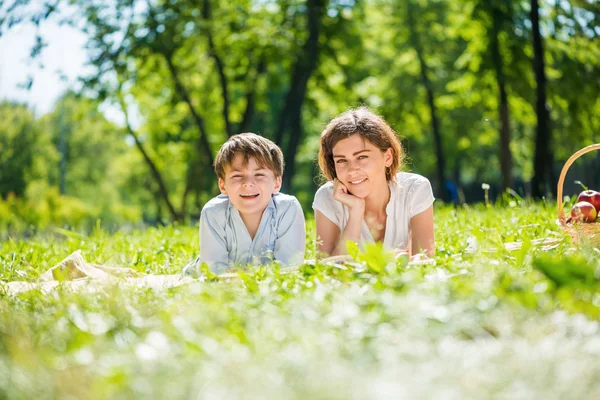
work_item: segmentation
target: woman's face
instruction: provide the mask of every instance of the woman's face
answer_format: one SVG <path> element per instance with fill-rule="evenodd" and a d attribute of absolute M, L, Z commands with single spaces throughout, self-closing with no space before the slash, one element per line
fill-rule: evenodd
<path fill-rule="evenodd" d="M 357 134 L 351 136 L 336 143 L 333 149 L 333 158 L 337 177 L 348 189 L 350 193 L 360 198 L 364 198 L 368 196 L 374 188 L 380 188 L 382 184 L 387 186 L 386 173 L 386 168 L 390 166 L 393 160 L 392 149 L 390 148 L 383 152 L 369 141 Z"/>

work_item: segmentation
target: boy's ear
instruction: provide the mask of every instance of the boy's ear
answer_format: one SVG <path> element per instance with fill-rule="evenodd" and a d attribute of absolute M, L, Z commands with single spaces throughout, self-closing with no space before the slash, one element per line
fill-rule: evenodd
<path fill-rule="evenodd" d="M 225 187 L 225 183 L 223 179 L 222 178 L 218 178 L 218 182 L 219 188 L 221 192 L 221 194 L 226 195 L 227 195 L 227 192 Z"/>
<path fill-rule="evenodd" d="M 279 176 L 275 178 L 275 186 L 273 192 L 273 194 L 275 194 L 279 192 L 281 188 L 282 182 L 282 178 L 283 177 Z"/>

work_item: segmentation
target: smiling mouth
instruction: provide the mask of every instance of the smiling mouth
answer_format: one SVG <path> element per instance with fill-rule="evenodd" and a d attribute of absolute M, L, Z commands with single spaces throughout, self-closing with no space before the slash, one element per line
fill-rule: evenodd
<path fill-rule="evenodd" d="M 358 185 L 366 181 L 369 178 L 363 178 L 363 179 L 355 181 L 350 181 L 348 182 L 352 184 L 353 185 Z"/>
<path fill-rule="evenodd" d="M 251 199 L 255 198 L 259 196 L 259 193 L 256 193 L 252 194 L 240 194 L 240 195 L 242 198 Z"/>

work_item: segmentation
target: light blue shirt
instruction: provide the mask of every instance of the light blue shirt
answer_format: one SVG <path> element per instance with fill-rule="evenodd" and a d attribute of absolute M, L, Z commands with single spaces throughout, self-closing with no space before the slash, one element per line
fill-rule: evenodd
<path fill-rule="evenodd" d="M 228 196 L 220 195 L 207 202 L 201 211 L 200 226 L 200 256 L 183 270 L 184 275 L 193 274 L 197 270 L 201 263 L 207 263 L 211 271 L 218 274 L 222 273 L 228 268 L 234 265 L 261 264 L 268 263 L 274 260 L 279 261 L 282 265 L 299 264 L 303 262 L 306 237 L 304 215 L 298 200 L 293 196 L 279 193 L 272 196 L 263 214 L 256 234 L 252 239 L 238 211 L 229 200 Z"/>

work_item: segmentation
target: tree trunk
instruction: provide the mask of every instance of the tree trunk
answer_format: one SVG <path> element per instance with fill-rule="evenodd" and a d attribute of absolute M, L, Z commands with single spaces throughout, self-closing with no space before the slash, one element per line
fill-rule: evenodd
<path fill-rule="evenodd" d="M 534 198 L 540 198 L 548 194 L 555 193 L 555 188 L 552 181 L 553 177 L 553 155 L 551 149 L 551 135 L 550 120 L 546 95 L 546 79 L 544 61 L 543 41 L 540 33 L 539 20 L 539 7 L 538 0 L 532 0 L 530 14 L 532 23 L 533 57 L 533 68 L 536 79 L 536 110 L 537 120 L 535 144 L 534 169 L 534 175 L 532 181 L 532 193 Z"/>
<path fill-rule="evenodd" d="M 428 66 L 424 58 L 424 51 L 420 39 L 420 34 L 417 30 L 415 23 L 413 12 L 413 6 L 412 1 L 407 1 L 407 20 L 410 31 L 410 39 L 413 47 L 417 54 L 420 66 L 421 80 L 426 90 L 428 103 L 430 110 L 431 122 L 433 134 L 435 150 L 437 161 L 438 188 L 439 196 L 447 202 L 449 198 L 445 188 L 445 159 L 441 135 L 435 102 L 435 98 L 432 85 L 428 75 Z"/>
<path fill-rule="evenodd" d="M 266 71 L 266 62 L 265 57 L 261 56 L 259 63 L 255 72 L 249 84 L 250 85 L 246 93 L 246 107 L 243 116 L 242 120 L 238 127 L 238 132 L 243 133 L 248 131 L 254 114 L 255 106 L 255 92 L 259 77 Z"/>
<path fill-rule="evenodd" d="M 286 192 L 291 186 L 291 182 L 296 170 L 296 158 L 297 150 L 302 134 L 302 118 L 300 108 L 299 111 L 291 115 L 290 128 L 290 138 L 284 156 L 286 163 L 286 170 L 283 179 L 282 186 Z"/>
<path fill-rule="evenodd" d="M 188 169 L 186 175 L 186 183 L 184 191 L 181 199 L 180 210 L 179 214 L 180 214 L 182 218 L 186 218 L 187 211 L 187 207 L 188 195 L 190 194 L 192 187 L 192 178 L 193 174 L 191 172 L 191 165 L 188 165 Z"/>
<path fill-rule="evenodd" d="M 65 109 L 65 105 L 60 106 L 59 123 L 59 132 L 58 149 L 60 154 L 59 169 L 59 193 L 64 196 L 67 192 L 66 180 L 68 161 L 68 148 L 66 126 L 64 119 Z"/>
<path fill-rule="evenodd" d="M 277 130 L 275 134 L 275 142 L 282 147 L 285 132 L 289 132 L 289 137 L 284 150 L 284 155 L 287 167 L 283 179 L 283 191 L 288 190 L 294 175 L 297 150 L 302 137 L 302 108 L 305 98 L 308 81 L 316 68 L 320 49 L 319 42 L 319 37 L 322 25 L 322 19 L 326 9 L 327 0 L 307 0 L 307 10 L 309 37 L 304 44 L 294 66 L 290 88 L 286 96 L 283 109 L 281 113 Z"/>
<path fill-rule="evenodd" d="M 502 190 L 503 192 L 512 185 L 512 157 L 510 149 L 510 122 L 508 99 L 506 88 L 506 80 L 504 72 L 503 63 L 499 42 L 499 37 L 501 30 L 501 24 L 502 16 L 501 11 L 496 8 L 492 8 L 492 33 L 490 39 L 490 46 L 491 56 L 495 71 L 498 86 L 499 96 L 500 137 L 500 159 L 502 178 Z"/>
<path fill-rule="evenodd" d="M 129 121 L 126 105 L 121 95 L 118 94 L 120 105 L 125 116 L 125 123 L 128 133 L 132 136 L 137 147 L 151 171 L 153 177 L 158 186 L 158 193 L 165 203 L 173 220 L 177 222 L 180 218 L 180 215 L 176 211 L 170 200 L 167 188 L 161 175 L 158 169 L 146 151 L 143 145 L 132 128 Z"/>

